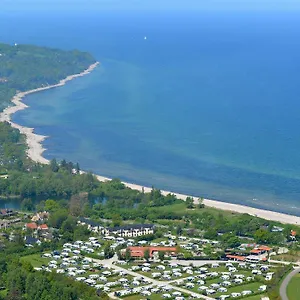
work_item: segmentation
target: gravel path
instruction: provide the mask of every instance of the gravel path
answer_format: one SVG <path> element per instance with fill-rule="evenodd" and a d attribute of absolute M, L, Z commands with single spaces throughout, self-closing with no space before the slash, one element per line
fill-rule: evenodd
<path fill-rule="evenodd" d="M 282 299 L 283 300 L 289 300 L 287 296 L 287 287 L 289 283 L 292 278 L 293 277 L 300 272 L 300 268 L 297 268 L 288 274 L 281 285 L 280 290 L 280 295 Z"/>

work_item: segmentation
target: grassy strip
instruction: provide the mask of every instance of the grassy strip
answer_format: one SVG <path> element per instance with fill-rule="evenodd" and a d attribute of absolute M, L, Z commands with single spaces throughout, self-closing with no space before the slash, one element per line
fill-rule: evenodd
<path fill-rule="evenodd" d="M 287 275 L 287 274 L 291 272 L 292 268 L 292 265 L 288 265 L 278 268 L 278 269 L 273 276 L 272 280 L 268 283 L 268 295 L 270 299 L 271 300 L 279 300 L 281 299 L 279 290 L 282 282 Z"/>
<path fill-rule="evenodd" d="M 299 299 L 300 291 L 300 274 L 298 274 L 294 276 L 288 285 L 287 289 L 287 293 L 289 300 L 297 300 Z"/>

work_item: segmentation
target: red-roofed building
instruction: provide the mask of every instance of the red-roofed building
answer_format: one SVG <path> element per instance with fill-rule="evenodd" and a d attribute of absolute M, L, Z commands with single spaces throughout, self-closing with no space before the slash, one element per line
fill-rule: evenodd
<path fill-rule="evenodd" d="M 36 223 L 27 223 L 26 226 L 27 229 L 36 230 L 38 227 Z"/>
<path fill-rule="evenodd" d="M 269 252 L 270 251 L 272 250 L 270 247 L 261 245 L 262 246 L 258 246 L 257 249 Z"/>
<path fill-rule="evenodd" d="M 296 240 L 296 238 L 297 232 L 293 230 L 291 230 L 291 235 L 290 236 L 292 240 Z"/>
<path fill-rule="evenodd" d="M 253 249 L 249 252 L 252 254 L 260 255 L 265 251 L 258 249 Z"/>
<path fill-rule="evenodd" d="M 231 260 L 238 261 L 245 261 L 246 259 L 246 257 L 235 255 L 226 255 L 226 259 L 227 258 Z"/>
<path fill-rule="evenodd" d="M 247 256 L 247 261 L 251 262 L 255 262 L 267 260 L 268 254 L 271 250 L 271 248 L 267 246 L 261 245 L 256 247 L 250 251 L 250 254 L 251 255 Z"/>
<path fill-rule="evenodd" d="M 43 225 L 39 225 L 38 228 L 38 229 L 43 230 L 48 230 L 48 226 L 45 224 L 41 224 Z"/>
<path fill-rule="evenodd" d="M 143 258 L 146 250 L 149 250 L 150 257 L 152 257 L 155 252 L 160 252 L 160 251 L 168 253 L 172 255 L 174 255 L 177 251 L 176 247 L 129 247 L 130 253 L 132 257 L 139 258 Z"/>

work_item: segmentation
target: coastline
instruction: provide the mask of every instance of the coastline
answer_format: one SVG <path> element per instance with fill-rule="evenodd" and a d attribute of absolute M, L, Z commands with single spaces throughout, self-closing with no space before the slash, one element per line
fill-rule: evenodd
<path fill-rule="evenodd" d="M 43 156 L 44 151 L 46 150 L 41 143 L 48 137 L 34 133 L 34 128 L 25 127 L 11 121 L 11 116 L 16 112 L 28 108 L 28 106 L 21 101 L 26 96 L 30 94 L 65 85 L 69 81 L 73 80 L 75 78 L 87 75 L 96 68 L 99 62 L 96 62 L 84 71 L 78 74 L 68 76 L 57 84 L 17 93 L 11 101 L 15 104 L 6 108 L 0 114 L 0 122 L 9 122 L 13 128 L 18 129 L 21 133 L 25 135 L 28 148 L 26 152 L 28 157 L 33 161 L 44 164 L 48 164 L 51 162 Z M 212 207 L 217 209 L 235 212 L 238 213 L 244 213 L 259 217 L 267 220 L 276 221 L 287 224 L 300 225 L 300 217 L 277 212 L 254 208 L 249 206 L 235 204 L 213 200 L 208 199 L 204 199 L 203 203 L 208 207 Z M 126 182 L 122 182 L 128 187 L 140 191 L 150 192 L 152 188 Z M 161 190 L 162 194 L 166 195 L 170 193 L 174 194 L 178 199 L 185 200 L 188 195 Z M 94 174 L 99 181 L 103 181 L 112 180 L 109 178 Z M 193 197 L 195 203 L 198 204 L 198 198 Z"/>
<path fill-rule="evenodd" d="M 286 214 L 267 210 L 255 208 L 247 206 L 225 202 L 218 201 L 216 200 L 204 199 L 203 203 L 205 206 L 227 211 L 230 211 L 238 213 L 247 214 L 259 217 L 267 220 L 274 221 L 286 224 L 300 225 L 300 217 Z M 125 182 L 121 182 L 126 186 L 132 189 L 139 190 L 141 193 L 143 189 L 146 192 L 150 192 L 152 188 L 148 187 L 144 187 L 140 185 Z M 185 200 L 190 195 L 188 195 L 161 190 L 161 192 L 164 196 L 170 193 L 175 194 L 178 199 Z M 99 181 L 106 181 L 111 179 L 103 176 L 95 175 Z M 195 204 L 199 203 L 199 202 L 197 197 L 193 197 Z"/>
<path fill-rule="evenodd" d="M 22 100 L 24 97 L 30 94 L 50 89 L 62 86 L 66 84 L 67 82 L 79 77 L 85 76 L 95 69 L 100 62 L 96 62 L 88 67 L 87 69 L 80 73 L 68 76 L 64 79 L 60 80 L 59 83 L 23 92 L 19 92 L 13 97 L 11 101 L 14 105 L 8 107 L 3 110 L 0 114 L 0 122 L 6 122 L 10 123 L 12 127 L 18 129 L 21 133 L 25 135 L 28 148 L 26 151 L 28 157 L 34 161 L 40 163 L 49 165 L 50 161 L 42 156 L 43 152 L 46 150 L 41 143 L 48 137 L 34 133 L 34 128 L 25 127 L 11 121 L 11 116 L 18 111 L 23 110 L 29 107 L 29 106 L 23 103 Z"/>

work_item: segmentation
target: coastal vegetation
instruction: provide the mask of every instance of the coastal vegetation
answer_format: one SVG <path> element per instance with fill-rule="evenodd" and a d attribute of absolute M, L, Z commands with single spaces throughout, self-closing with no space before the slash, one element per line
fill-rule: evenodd
<path fill-rule="evenodd" d="M 0 111 L 8 105 L 12 97 L 15 95 L 17 91 L 26 91 L 58 83 L 61 80 L 70 75 L 79 73 L 88 68 L 91 64 L 95 63 L 95 59 L 88 53 L 76 50 L 70 51 L 66 51 L 30 45 L 11 45 L 0 43 Z"/>

